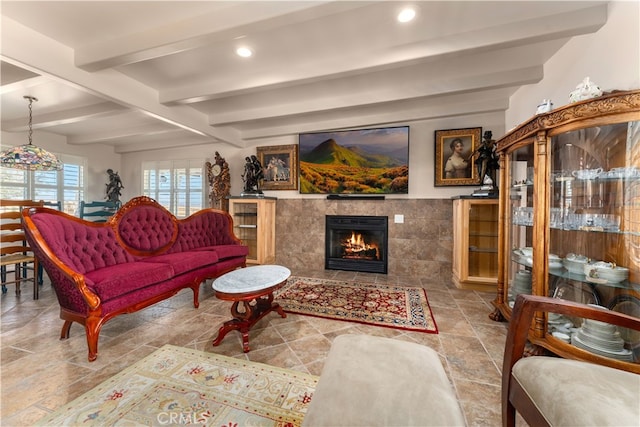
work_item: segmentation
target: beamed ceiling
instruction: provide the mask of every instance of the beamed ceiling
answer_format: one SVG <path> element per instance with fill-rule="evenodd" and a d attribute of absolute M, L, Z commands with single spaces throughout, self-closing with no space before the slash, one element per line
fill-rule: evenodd
<path fill-rule="evenodd" d="M 536 83 L 543 77 L 543 65 L 571 37 L 594 33 L 607 21 L 607 2 L 555 1 L 469 1 L 246 1 L 2 1 L 1 107 L 3 132 L 25 132 L 27 125 L 27 94 L 40 99 L 33 107 L 34 129 L 64 136 L 71 145 L 108 144 L 118 153 L 223 142 L 238 147 L 250 147 L 262 138 L 345 127 L 376 125 L 507 110 L 510 95 L 521 86 Z M 416 9 L 416 18 L 404 24 L 395 19 L 400 10 L 409 4 Z M 251 48 L 253 56 L 244 59 L 234 52 L 241 46 Z"/>

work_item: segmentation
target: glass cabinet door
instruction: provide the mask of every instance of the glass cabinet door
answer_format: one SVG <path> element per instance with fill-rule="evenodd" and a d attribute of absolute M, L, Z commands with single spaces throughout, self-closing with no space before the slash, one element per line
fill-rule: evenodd
<path fill-rule="evenodd" d="M 508 222 L 510 225 L 506 230 L 508 234 L 507 238 L 511 252 L 510 261 L 507 265 L 507 279 L 505 283 L 507 291 L 506 299 L 509 307 L 513 307 L 516 296 L 521 293 L 532 294 L 532 282 L 531 269 L 533 265 L 533 222 L 534 166 L 533 143 L 515 150 L 509 154 L 508 161 L 509 175 L 511 179 L 509 190 L 509 208 L 506 214 L 511 216 Z"/>
<path fill-rule="evenodd" d="M 258 253 L 257 245 L 258 239 L 258 204 L 255 202 L 238 202 L 232 199 L 230 209 L 234 224 L 234 234 L 243 241 L 241 242 L 248 247 L 249 251 L 247 258 L 253 260 L 257 259 Z"/>
<path fill-rule="evenodd" d="M 549 296 L 590 304 L 594 304 L 640 317 L 640 134 L 640 122 L 630 122 L 577 130 L 551 136 L 551 166 L 548 232 L 549 237 L 548 268 L 549 276 L 547 292 Z M 640 337 L 636 334 L 597 322 L 583 323 L 582 319 L 549 316 L 547 330 L 553 337 L 595 354 L 620 360 L 640 362 Z"/>
<path fill-rule="evenodd" d="M 469 218 L 468 272 L 469 276 L 477 277 L 492 281 L 497 277 L 498 217 L 498 203 L 471 203 L 469 209 Z"/>

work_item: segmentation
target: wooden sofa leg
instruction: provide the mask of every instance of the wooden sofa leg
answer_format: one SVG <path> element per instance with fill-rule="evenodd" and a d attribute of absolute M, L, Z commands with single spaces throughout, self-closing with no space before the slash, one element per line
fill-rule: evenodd
<path fill-rule="evenodd" d="M 195 308 L 199 308 L 199 294 L 200 286 L 202 282 L 202 280 L 198 280 L 196 284 L 193 286 L 191 286 L 191 288 L 194 294 L 194 306 Z"/>
<path fill-rule="evenodd" d="M 65 321 L 62 327 L 60 339 L 68 339 L 69 337 L 70 329 L 73 322 L 68 320 L 66 321 Z"/>
<path fill-rule="evenodd" d="M 86 335 L 88 347 L 88 357 L 89 363 L 97 359 L 98 351 L 98 345 L 99 333 L 101 329 L 102 323 L 102 319 L 95 319 L 90 317 L 86 319 L 85 328 Z"/>

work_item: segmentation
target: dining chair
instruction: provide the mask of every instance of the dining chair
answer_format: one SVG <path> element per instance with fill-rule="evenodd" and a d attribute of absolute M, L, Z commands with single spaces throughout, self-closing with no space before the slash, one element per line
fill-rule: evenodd
<path fill-rule="evenodd" d="M 94 222 L 106 222 L 121 206 L 121 202 L 103 201 L 95 201 L 89 202 L 81 201 L 80 204 L 79 218 Z"/>
<path fill-rule="evenodd" d="M 38 261 L 31 250 L 26 239 L 22 223 L 22 208 L 43 206 L 44 201 L 20 200 L 0 200 L 0 274 L 2 293 L 6 294 L 8 284 L 16 284 L 16 296 L 21 294 L 20 284 L 24 281 L 33 281 L 33 299 L 39 299 L 39 287 L 38 282 L 42 282 Z M 33 278 L 28 278 L 28 270 L 33 270 Z M 14 280 L 8 280 L 9 273 L 14 273 Z M 7 269 L 13 265 L 13 272 Z"/>
<path fill-rule="evenodd" d="M 58 210 L 58 211 L 62 211 L 62 202 L 60 201 L 44 201 L 43 204 L 44 207 L 46 207 Z"/>
<path fill-rule="evenodd" d="M 609 336 L 617 340 L 621 331 L 637 334 L 640 329 L 640 319 L 636 317 L 597 306 L 578 303 L 557 298 L 520 294 L 516 297 L 505 346 L 502 374 L 502 426 L 515 427 L 517 411 L 529 426 L 623 426 L 640 425 L 640 375 L 634 365 L 611 358 L 623 354 L 632 356 L 637 364 L 637 342 L 631 344 L 633 348 L 606 352 L 593 346 L 591 351 L 579 351 L 577 358 L 574 350 L 560 355 L 530 355 L 526 358 L 525 349 L 535 312 L 554 313 L 584 320 L 580 331 L 591 334 L 595 332 L 604 345 L 612 343 L 602 338 L 601 330 L 616 331 Z M 576 345 L 575 336 L 575 332 L 571 342 Z"/>

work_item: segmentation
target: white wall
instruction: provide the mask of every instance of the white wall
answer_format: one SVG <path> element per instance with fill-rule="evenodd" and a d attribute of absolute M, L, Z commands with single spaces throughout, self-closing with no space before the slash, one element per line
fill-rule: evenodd
<path fill-rule="evenodd" d="M 504 134 L 503 115 L 497 112 L 475 115 L 454 117 L 442 119 L 388 124 L 389 126 L 410 125 L 409 195 L 391 195 L 386 198 L 435 199 L 449 198 L 456 195 L 469 194 L 479 187 L 434 187 L 434 159 L 435 155 L 434 134 L 436 130 L 481 127 L 485 130 L 492 130 L 494 137 Z M 231 195 L 239 195 L 243 188 L 242 174 L 246 156 L 256 154 L 256 146 L 272 146 L 298 144 L 298 134 L 254 140 L 251 147 L 241 149 L 221 144 L 202 145 L 189 148 L 159 150 L 151 152 L 128 153 L 122 156 L 122 165 L 120 175 L 125 186 L 122 201 L 141 194 L 141 162 L 151 160 L 202 159 L 202 164 L 213 159 L 216 150 L 229 163 L 231 178 Z M 297 190 L 280 190 L 276 191 L 266 191 L 264 195 L 282 198 L 327 198 L 321 195 L 300 195 Z M 358 118 L 354 118 L 354 122 L 362 123 Z"/>
<path fill-rule="evenodd" d="M 544 79 L 536 84 L 522 87 L 510 98 L 510 107 L 505 114 L 505 126 L 507 130 L 534 116 L 537 105 L 544 99 L 551 99 L 555 108 L 568 104 L 569 93 L 587 76 L 604 91 L 617 90 L 628 90 L 640 88 L 640 1 L 617 1 L 609 4 L 607 23 L 596 33 L 572 38 L 544 65 Z"/>

